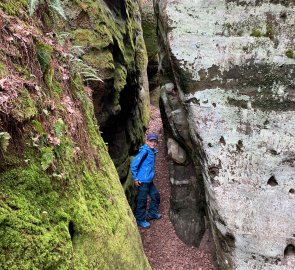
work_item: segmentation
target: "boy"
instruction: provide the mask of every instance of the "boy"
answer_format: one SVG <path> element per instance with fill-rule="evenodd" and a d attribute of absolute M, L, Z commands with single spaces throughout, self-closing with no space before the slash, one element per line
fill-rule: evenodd
<path fill-rule="evenodd" d="M 157 213 L 159 207 L 160 201 L 160 195 L 158 191 L 153 182 L 155 174 L 155 157 L 157 152 L 156 147 L 158 143 L 158 135 L 155 133 L 149 133 L 146 138 L 146 144 L 142 146 L 139 150 L 139 152 L 132 161 L 131 166 L 132 177 L 135 185 L 138 189 L 138 196 L 137 200 L 136 213 L 135 215 L 138 226 L 142 228 L 150 228 L 150 223 L 146 220 L 155 219 L 161 219 L 161 214 Z M 149 195 L 151 199 L 149 210 L 146 216 L 147 204 L 147 195 Z"/>

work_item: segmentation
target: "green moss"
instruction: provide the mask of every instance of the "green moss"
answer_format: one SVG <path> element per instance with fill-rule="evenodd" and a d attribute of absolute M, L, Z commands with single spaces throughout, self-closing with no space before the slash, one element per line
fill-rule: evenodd
<path fill-rule="evenodd" d="M 78 29 L 73 31 L 72 34 L 74 39 L 75 45 L 81 46 L 84 47 L 89 47 L 99 49 L 105 48 L 106 47 L 113 43 L 112 37 L 108 30 L 107 30 L 105 25 L 102 25 L 102 28 L 98 28 L 100 32 L 87 29 Z"/>
<path fill-rule="evenodd" d="M 32 76 L 28 69 L 25 67 L 21 65 L 14 63 L 14 67 L 19 74 L 25 78 L 25 79 L 30 80 Z"/>
<path fill-rule="evenodd" d="M 127 72 L 126 68 L 122 65 L 118 64 L 120 65 L 117 65 L 115 70 L 114 73 L 114 86 L 115 90 L 120 92 L 120 91 L 124 89 L 125 85 L 127 84 L 126 80 L 127 76 Z"/>
<path fill-rule="evenodd" d="M 83 110 L 86 125 L 88 129 L 88 137 L 89 135 L 91 141 L 94 142 L 95 146 L 100 148 L 107 152 L 107 149 L 102 139 L 98 134 L 99 130 L 98 129 L 96 118 L 94 116 L 94 112 L 93 105 L 91 101 L 85 92 L 84 89 L 83 83 L 81 77 L 77 76 L 73 76 L 72 80 L 72 84 L 71 87 L 76 98 L 78 99 L 82 102 L 83 106 Z"/>
<path fill-rule="evenodd" d="M 44 16 L 42 16 L 45 26 L 50 29 L 53 28 L 54 24 L 53 18 L 49 15 L 51 14 L 43 13 L 42 15 Z"/>
<path fill-rule="evenodd" d="M 126 181 L 123 185 L 124 190 L 126 198 L 127 198 L 128 202 L 132 209 L 134 213 L 135 212 L 136 206 L 136 193 L 134 187 L 134 181 L 132 179 L 131 173 L 129 173 Z M 130 161 L 131 163 L 131 160 Z"/>
<path fill-rule="evenodd" d="M 64 266 L 70 265 L 67 261 L 71 247 L 67 230 L 67 224 L 65 220 L 61 222 L 55 223 L 58 219 L 58 215 L 54 214 L 53 204 L 59 204 L 59 197 L 57 192 L 53 191 L 50 179 L 39 170 L 41 169 L 32 162 L 28 167 L 21 167 L 13 169 L 1 175 L 2 182 L 1 197 L 6 199 L 0 201 L 0 212 L 1 210 L 0 229 L 1 240 L 0 247 L 1 250 L 6 249 L 6 252 L 1 252 L 0 265 L 4 265 L 9 269 L 15 269 L 16 263 L 26 269 L 42 268 L 46 265 L 54 265 L 57 263 Z M 47 211 L 48 218 L 44 218 L 44 211 Z M 25 254 L 22 250 L 26 250 Z"/>
<path fill-rule="evenodd" d="M 108 153 L 106 145 L 99 134 L 91 100 L 85 91 L 83 83 L 79 76 L 72 75 L 69 84 L 62 88 L 51 62 L 53 50 L 49 45 L 39 42 L 36 47 L 38 59 L 43 73 L 46 87 L 38 89 L 38 108 L 40 112 L 46 110 L 44 99 L 53 99 L 56 108 L 49 114 L 39 114 L 35 111 L 19 118 L 29 120 L 34 116 L 34 121 L 23 121 L 20 130 L 22 138 L 17 141 L 18 146 L 14 153 L 9 147 L 4 159 L 0 158 L 0 177 L 1 181 L 0 200 L 0 268 L 5 269 L 114 269 L 151 269 L 144 254 L 140 238 L 134 218 L 125 198 L 117 173 Z M 72 2 L 75 12 L 78 4 L 102 30 L 96 29 L 93 36 L 86 37 L 86 32 L 81 32 L 85 35 L 80 41 L 89 53 L 84 60 L 100 67 L 101 62 L 111 72 L 118 89 L 123 87 L 125 74 L 131 70 L 135 72 L 134 50 L 133 43 L 138 33 L 135 24 L 127 31 L 123 22 L 112 19 L 110 12 L 105 12 L 99 2 L 90 0 Z M 77 126 L 71 126 L 70 120 L 58 98 L 63 93 L 74 99 L 75 107 L 83 117 L 81 122 L 77 121 Z M 24 111 L 35 107 L 34 96 L 28 92 L 20 96 L 20 103 L 25 105 Z M 54 136 L 61 141 L 56 145 L 49 139 Z M 136 136 L 143 133 L 142 127 L 138 124 Z M 131 1 L 127 0 L 128 7 L 135 4 Z M 25 78 L 25 70 L 18 69 Z M 32 146 L 32 137 L 38 141 Z M 39 80 L 38 85 L 44 85 L 44 81 Z M 119 63 L 115 72 L 114 62 Z M 117 44 L 113 44 L 113 38 L 118 40 Z"/>
<path fill-rule="evenodd" d="M 136 51 L 135 57 L 135 61 L 137 70 L 141 71 L 145 69 L 146 69 L 147 63 L 148 61 L 146 49 L 143 37 L 139 37 L 136 48 L 135 53 Z"/>
<path fill-rule="evenodd" d="M 271 39 L 272 40 L 274 39 L 275 35 L 273 27 L 271 24 L 267 24 L 266 27 L 266 32 L 264 36 L 265 36 Z"/>
<path fill-rule="evenodd" d="M 7 71 L 6 66 L 4 63 L 0 62 L 0 79 L 6 76 L 7 75 Z"/>
<path fill-rule="evenodd" d="M 37 44 L 36 48 L 38 60 L 42 70 L 45 73 L 49 67 L 50 66 L 51 58 L 53 52 L 53 48 L 47 44 L 41 42 Z"/>
<path fill-rule="evenodd" d="M 266 30 L 264 34 L 261 30 L 260 30 L 256 28 L 252 29 L 252 31 L 250 35 L 250 36 L 257 37 L 267 37 L 271 39 L 272 40 L 274 40 L 275 36 L 275 33 L 272 25 L 268 23 L 266 26 Z"/>
<path fill-rule="evenodd" d="M 4 152 L 2 150 L 2 154 L 0 166 L 0 172 L 1 170 L 3 171 L 9 168 L 9 169 L 14 168 L 20 166 L 24 162 L 18 159 L 15 155 L 9 152 L 10 151 Z"/>
<path fill-rule="evenodd" d="M 39 121 L 34 119 L 35 120 L 31 120 L 33 121 L 31 122 L 38 134 L 41 135 L 45 133 L 45 132 L 42 125 Z"/>
<path fill-rule="evenodd" d="M 295 58 L 295 53 L 292 49 L 288 49 L 285 53 L 285 55 L 289 58 Z"/>
<path fill-rule="evenodd" d="M 54 155 L 53 148 L 52 146 L 48 147 L 42 147 L 41 150 L 42 155 L 41 158 L 41 167 L 44 171 L 48 169 L 52 164 L 54 159 Z"/>
<path fill-rule="evenodd" d="M 97 1 L 89 0 L 84 1 L 82 0 L 74 0 L 73 2 L 78 5 L 78 7 L 82 9 L 83 11 L 88 13 L 92 16 L 96 15 L 106 15 L 104 14 L 103 14 L 103 10 L 101 9 L 100 5 L 97 4 Z"/>
<path fill-rule="evenodd" d="M 7 14 L 14 16 L 18 16 L 21 12 L 21 11 L 26 10 L 28 4 L 28 0 L 21 0 L 17 1 L 11 0 L 2 0 L 0 3 L 0 8 L 4 10 Z"/>
<path fill-rule="evenodd" d="M 107 269 L 111 267 L 115 269 L 134 269 L 149 269 L 146 259 L 142 257 L 142 250 L 135 247 L 140 243 L 139 234 L 133 234 L 137 227 L 133 222 L 133 216 L 123 199 L 123 191 L 119 183 L 115 169 L 106 151 L 100 151 L 100 163 L 104 170 L 93 170 L 96 166 L 94 162 L 87 165 L 84 161 L 73 162 L 74 156 L 62 155 L 55 169 L 61 176 L 60 178 L 52 177 L 41 168 L 39 164 L 42 158 L 35 154 L 35 148 L 28 148 L 24 155 L 29 158 L 28 165 L 23 165 L 0 173 L 2 188 L 0 192 L 0 235 L 1 239 L 0 248 L 0 265 L 7 267 L 2 269 L 15 269 L 21 265 L 23 269 Z M 95 139 L 94 143 L 102 149 L 102 141 L 95 130 L 94 132 Z M 89 121 L 88 125 L 94 130 L 93 121 Z M 132 256 L 126 250 L 131 250 Z"/>
<path fill-rule="evenodd" d="M 59 94 L 63 91 L 62 90 L 60 83 L 55 79 L 55 71 L 53 67 L 49 66 L 48 65 L 44 74 L 44 78 L 46 86 L 49 88 L 50 92 L 57 94 Z"/>
<path fill-rule="evenodd" d="M 150 93 L 150 101 L 153 106 L 159 107 L 160 94 L 161 90 L 159 86 L 156 88 L 151 92 Z"/>
<path fill-rule="evenodd" d="M 13 106 L 11 111 L 14 118 L 21 122 L 25 120 L 27 120 L 31 118 L 37 114 L 37 109 L 34 101 L 31 97 L 27 89 L 23 88 L 19 94 L 19 98 L 13 102 Z"/>
<path fill-rule="evenodd" d="M 250 36 L 255 37 L 262 37 L 263 35 L 261 31 L 257 29 L 253 29 L 250 35 Z"/>
<path fill-rule="evenodd" d="M 9 141 L 11 138 L 10 134 L 7 132 L 0 132 L 0 151 L 2 151 L 6 152 L 7 150 L 8 144 L 9 146 Z"/>
<path fill-rule="evenodd" d="M 151 18 L 143 18 L 142 26 L 143 32 L 143 34 L 149 59 L 151 58 L 158 53 L 157 35 L 156 30 L 156 24 L 155 19 Z M 153 12 L 149 13 L 152 14 L 152 13 Z"/>
<path fill-rule="evenodd" d="M 111 73 L 115 69 L 113 56 L 111 52 L 107 51 L 100 52 L 96 51 L 90 51 L 90 52 L 84 55 L 82 59 L 88 64 L 96 68 L 104 69 L 105 70 L 109 70 Z"/>

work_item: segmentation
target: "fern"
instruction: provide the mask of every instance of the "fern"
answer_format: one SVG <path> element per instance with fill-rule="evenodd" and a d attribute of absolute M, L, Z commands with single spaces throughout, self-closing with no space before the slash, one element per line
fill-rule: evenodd
<path fill-rule="evenodd" d="M 32 16 L 36 10 L 39 4 L 47 3 L 49 8 L 50 8 L 54 11 L 59 15 L 65 19 L 67 19 L 66 18 L 63 7 L 62 6 L 60 0 L 29 0 L 28 7 L 29 12 L 30 16 Z"/>
<path fill-rule="evenodd" d="M 57 32 L 57 37 L 58 43 L 62 46 L 64 46 L 66 41 L 70 36 L 70 33 L 66 32 L 59 32 L 58 34 Z"/>
<path fill-rule="evenodd" d="M 29 8 L 28 6 L 30 16 L 32 16 L 35 11 L 37 7 L 43 0 L 29 0 Z"/>
<path fill-rule="evenodd" d="M 62 6 L 60 0 L 50 0 L 49 7 L 50 7 L 58 14 L 65 19 L 66 19 L 66 18 L 63 7 Z"/>
<path fill-rule="evenodd" d="M 69 54 L 69 58 L 72 66 L 75 72 L 76 72 L 86 81 L 99 81 L 103 82 L 103 80 L 97 75 L 98 71 L 98 69 L 96 69 L 93 67 L 83 62 L 84 61 L 78 57 L 81 57 L 84 53 L 84 51 L 82 47 L 80 46 L 73 46 L 71 52 L 71 54 Z"/>
<path fill-rule="evenodd" d="M 4 132 L 0 132 L 0 150 L 3 150 L 4 152 L 6 151 L 9 144 L 9 141 L 11 137 L 9 134 L 10 133 Z"/>
<path fill-rule="evenodd" d="M 84 50 L 83 50 L 82 46 L 81 46 L 76 45 L 72 47 L 71 50 L 72 54 L 70 54 L 70 58 L 73 58 L 74 59 L 83 55 L 84 54 Z M 80 59 L 75 59 L 81 61 L 83 60 Z"/>

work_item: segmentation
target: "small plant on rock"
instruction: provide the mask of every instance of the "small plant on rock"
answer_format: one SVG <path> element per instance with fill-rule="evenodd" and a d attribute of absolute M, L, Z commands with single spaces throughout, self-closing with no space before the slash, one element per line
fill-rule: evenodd
<path fill-rule="evenodd" d="M 6 151 L 9 144 L 9 141 L 11 137 L 9 134 L 10 133 L 4 132 L 0 132 L 0 150 L 1 150 L 5 152 Z"/>
<path fill-rule="evenodd" d="M 274 38 L 274 32 L 273 28 L 271 24 L 267 24 L 266 28 L 266 32 L 264 36 L 270 38 L 272 41 Z"/>
<path fill-rule="evenodd" d="M 253 29 L 250 35 L 250 36 L 257 37 L 261 37 L 262 35 L 261 31 L 257 29 Z"/>
<path fill-rule="evenodd" d="M 288 49 L 285 53 L 285 55 L 289 58 L 295 58 L 295 54 L 293 50 L 292 49 Z"/>
<path fill-rule="evenodd" d="M 63 7 L 62 6 L 60 0 L 29 0 L 29 5 L 28 7 L 30 16 L 32 16 L 37 9 L 39 5 L 45 4 L 46 5 L 55 12 L 59 15 L 65 19 L 67 19 L 66 18 Z"/>
<path fill-rule="evenodd" d="M 80 58 L 84 53 L 83 47 L 79 46 L 73 46 L 71 52 L 68 56 L 71 63 L 71 67 L 73 68 L 74 72 L 76 72 L 86 81 L 101 81 L 102 83 L 102 79 L 96 74 L 98 74 L 98 70 L 91 66 L 87 64 L 81 59 Z"/>

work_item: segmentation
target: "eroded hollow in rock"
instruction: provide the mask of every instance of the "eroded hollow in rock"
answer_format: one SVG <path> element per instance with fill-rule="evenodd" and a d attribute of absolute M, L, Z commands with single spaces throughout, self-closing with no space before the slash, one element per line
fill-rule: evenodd
<path fill-rule="evenodd" d="M 277 186 L 278 184 L 277 180 L 276 180 L 275 176 L 273 176 L 268 180 L 267 184 L 273 187 L 273 186 Z"/>
<path fill-rule="evenodd" d="M 223 136 L 221 136 L 220 139 L 220 143 L 224 145 L 226 145 L 226 144 L 225 140 Z"/>
<path fill-rule="evenodd" d="M 242 140 L 239 140 L 237 144 L 236 143 L 236 148 L 238 152 L 241 152 L 243 147 L 243 143 Z"/>
<path fill-rule="evenodd" d="M 107 0 L 103 1 L 106 3 L 112 12 L 114 12 L 114 16 L 115 15 L 122 18 L 126 19 L 127 17 L 125 2 L 125 1 Z"/>
<path fill-rule="evenodd" d="M 71 221 L 70 220 L 68 227 L 69 233 L 71 237 L 71 241 L 72 240 L 75 234 L 75 232 L 74 223 Z"/>
<path fill-rule="evenodd" d="M 225 240 L 229 247 L 233 247 L 231 248 L 235 247 L 235 239 L 234 235 L 228 232 L 225 234 Z"/>
<path fill-rule="evenodd" d="M 290 194 L 295 194 L 295 189 L 291 188 L 289 191 Z"/>
<path fill-rule="evenodd" d="M 295 255 L 295 246 L 291 244 L 290 244 L 285 248 L 284 252 L 284 256 L 285 258 L 288 257 L 293 257 L 294 259 Z"/>

